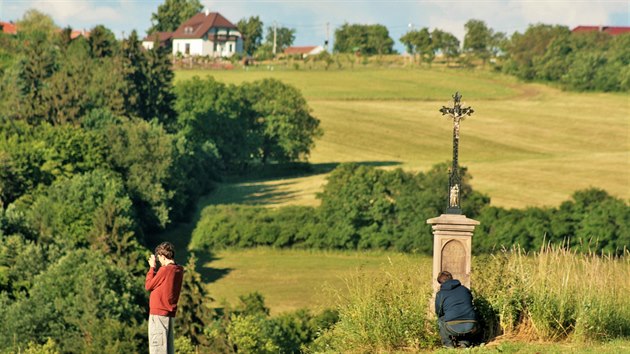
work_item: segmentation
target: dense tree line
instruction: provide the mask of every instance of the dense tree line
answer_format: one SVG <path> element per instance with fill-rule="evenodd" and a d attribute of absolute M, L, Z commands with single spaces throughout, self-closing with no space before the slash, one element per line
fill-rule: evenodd
<path fill-rule="evenodd" d="M 145 51 L 135 32 L 120 41 L 103 25 L 92 28 L 90 37 L 70 38 L 71 29 L 58 30 L 49 16 L 33 10 L 26 13 L 17 36 L 0 36 L 0 208 L 0 351 L 22 351 L 26 348 L 54 347 L 61 352 L 89 353 L 94 352 L 143 352 L 146 345 L 145 321 L 148 295 L 143 288 L 149 235 L 190 214 L 197 198 L 205 193 L 226 173 L 242 173 L 257 165 L 305 160 L 321 131 L 299 90 L 275 80 L 263 80 L 236 86 L 223 85 L 210 78 L 190 80 L 174 86 L 169 53 L 161 47 Z M 203 344 L 200 333 L 216 315 L 204 310 L 206 295 L 193 258 L 189 262 L 182 293 L 183 322 L 181 335 L 195 344 Z"/>
<path fill-rule="evenodd" d="M 447 164 L 436 165 L 430 172 L 414 174 L 400 170 L 384 171 L 375 168 L 353 164 L 343 164 L 331 173 L 328 183 L 320 195 L 321 204 L 318 208 L 296 206 L 271 209 L 261 207 L 232 205 L 207 207 L 202 213 L 202 217 L 193 233 L 190 248 L 197 250 L 219 249 L 226 247 L 250 247 L 261 246 L 336 249 L 380 249 L 431 254 L 433 250 L 432 231 L 426 220 L 443 213 L 446 201 Z M 564 202 L 557 208 L 506 209 L 489 205 L 489 197 L 472 190 L 466 177 L 463 184 L 464 214 L 481 222 L 473 238 L 473 250 L 477 253 L 489 253 L 499 249 L 520 245 L 525 251 L 534 251 L 549 243 L 578 250 L 621 254 L 630 243 L 630 205 L 598 189 L 590 189 L 576 192 L 570 201 Z"/>
<path fill-rule="evenodd" d="M 502 68 L 504 72 L 513 74 L 522 79 L 557 83 L 568 89 L 580 91 L 630 91 L 630 34 L 625 34 L 614 36 L 601 32 L 572 33 L 567 27 L 538 24 L 531 26 L 522 34 L 517 32 L 511 38 L 507 45 L 506 52 L 506 57 Z"/>
<path fill-rule="evenodd" d="M 466 66 L 473 66 L 480 62 L 485 67 L 491 60 L 495 69 L 524 79 L 558 84 L 565 89 L 580 91 L 630 91 L 630 33 L 614 36 L 604 32 L 582 32 L 572 33 L 567 26 L 540 24 L 530 25 L 524 33 L 515 32 L 510 36 L 502 32 L 496 32 L 483 21 L 472 19 L 465 23 L 465 36 L 462 44 L 453 34 L 437 29 L 430 31 L 427 27 L 416 30 L 410 30 L 399 39 L 409 54 L 423 62 L 430 64 L 441 54 L 449 65 L 454 60 Z M 382 25 L 364 25 L 347 23 L 335 30 L 334 52 L 339 53 L 359 53 L 363 55 L 377 55 L 394 53 L 392 40 L 386 27 Z"/>
<path fill-rule="evenodd" d="M 603 190 L 595 188 L 576 191 L 570 200 L 563 202 L 559 207 L 547 208 L 506 209 L 498 207 L 490 207 L 483 209 L 478 218 L 481 224 L 475 232 L 474 245 L 477 252 L 490 252 L 502 248 L 509 248 L 517 244 L 526 250 L 539 250 L 549 243 L 585 252 L 592 251 L 597 253 L 620 254 L 630 245 L 630 206 L 628 202 L 611 196 Z"/>
<path fill-rule="evenodd" d="M 202 211 L 202 217 L 193 233 L 190 247 L 195 250 L 229 247 L 246 247 L 261 246 L 337 249 L 390 249 L 407 252 L 431 253 L 433 245 L 431 227 L 426 224 L 426 220 L 441 214 L 446 206 L 447 164 L 438 165 L 428 172 L 414 174 L 400 170 L 388 171 L 356 164 L 343 164 L 334 170 L 320 196 L 321 204 L 318 208 L 296 206 L 274 209 L 250 206 L 211 206 Z M 466 176 L 466 170 L 462 169 L 463 182 L 462 191 L 465 215 L 474 217 L 490 202 L 488 197 L 472 190 Z"/>

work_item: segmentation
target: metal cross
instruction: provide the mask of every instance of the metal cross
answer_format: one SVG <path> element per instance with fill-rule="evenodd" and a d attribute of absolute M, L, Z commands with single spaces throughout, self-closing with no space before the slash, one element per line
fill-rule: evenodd
<path fill-rule="evenodd" d="M 460 122 L 475 112 L 471 107 L 462 107 L 460 102 L 462 97 L 457 91 L 453 97 L 454 104 L 452 108 L 444 106 L 439 111 L 444 115 L 449 115 L 453 120 L 453 156 L 452 167 L 449 178 L 449 195 L 446 213 L 449 214 L 462 214 L 461 207 L 461 178 L 459 174 L 458 161 L 459 130 Z"/>

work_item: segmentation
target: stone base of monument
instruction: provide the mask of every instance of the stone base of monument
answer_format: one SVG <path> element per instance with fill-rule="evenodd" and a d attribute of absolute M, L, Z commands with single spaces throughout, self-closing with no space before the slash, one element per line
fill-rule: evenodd
<path fill-rule="evenodd" d="M 473 233 L 476 225 L 480 225 L 478 221 L 468 218 L 464 215 L 450 214 L 442 214 L 441 216 L 427 220 L 427 223 L 432 225 L 434 240 L 433 265 L 433 294 L 437 293 L 440 285 L 437 281 L 438 274 L 442 271 L 448 271 L 465 286 L 470 289 L 471 287 L 471 267 L 472 263 L 471 244 Z"/>

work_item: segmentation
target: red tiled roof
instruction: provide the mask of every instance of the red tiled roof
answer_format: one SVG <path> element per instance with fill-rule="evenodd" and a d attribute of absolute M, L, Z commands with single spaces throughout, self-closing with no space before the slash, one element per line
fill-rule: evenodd
<path fill-rule="evenodd" d="M 145 41 L 155 41 L 156 39 L 160 42 L 165 42 L 172 38 L 172 37 L 174 33 L 172 32 L 156 32 L 147 36 L 142 40 Z"/>
<path fill-rule="evenodd" d="M 630 27 L 624 26 L 577 26 L 571 31 L 574 33 L 590 32 L 597 31 L 607 33 L 611 35 L 618 35 L 626 33 L 630 33 Z"/>
<path fill-rule="evenodd" d="M 17 25 L 13 23 L 8 22 L 4 22 L 0 21 L 0 29 L 1 29 L 3 33 L 9 34 L 13 34 L 13 35 L 17 34 Z"/>
<path fill-rule="evenodd" d="M 215 12 L 206 14 L 205 12 L 200 12 L 181 24 L 172 36 L 173 39 L 180 38 L 178 39 L 189 38 L 202 38 L 211 28 L 220 27 L 220 28 L 237 29 L 237 27 L 220 14 Z M 192 28 L 192 32 L 186 32 L 185 28 Z"/>
<path fill-rule="evenodd" d="M 73 39 L 78 38 L 76 37 L 82 36 L 86 38 L 89 38 L 90 32 L 89 32 L 85 30 L 72 30 L 70 34 L 70 38 Z"/>
<path fill-rule="evenodd" d="M 303 46 L 299 47 L 295 46 L 297 47 L 289 47 L 284 50 L 284 54 L 290 55 L 299 54 L 308 54 L 312 51 L 318 47 L 316 46 Z"/>

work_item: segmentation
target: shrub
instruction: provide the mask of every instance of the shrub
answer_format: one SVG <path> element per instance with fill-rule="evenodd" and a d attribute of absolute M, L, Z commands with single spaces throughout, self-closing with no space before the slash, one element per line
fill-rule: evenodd
<path fill-rule="evenodd" d="M 322 351 L 370 353 L 377 352 L 393 352 L 399 350 L 416 350 L 433 347 L 439 338 L 434 321 L 430 318 L 427 309 L 431 299 L 431 282 L 426 273 L 421 273 L 416 264 L 392 264 L 383 269 L 382 273 L 371 276 L 359 274 L 347 280 L 347 295 L 339 292 L 340 303 L 339 308 L 339 322 L 315 341 L 310 350 L 315 352 Z"/>
<path fill-rule="evenodd" d="M 61 352 L 73 352 L 92 353 L 101 352 L 105 348 L 107 352 L 134 352 L 138 350 L 144 330 L 138 325 L 143 322 L 144 313 L 142 305 L 146 305 L 145 294 L 138 281 L 129 273 L 116 266 L 100 252 L 81 250 L 71 252 L 36 277 L 28 297 L 19 300 L 0 310 L 0 319 L 4 325 L 4 329 L 0 335 L 0 348 L 9 348 L 13 345 L 22 345 L 32 341 L 43 345 L 50 337 L 56 341 Z"/>

